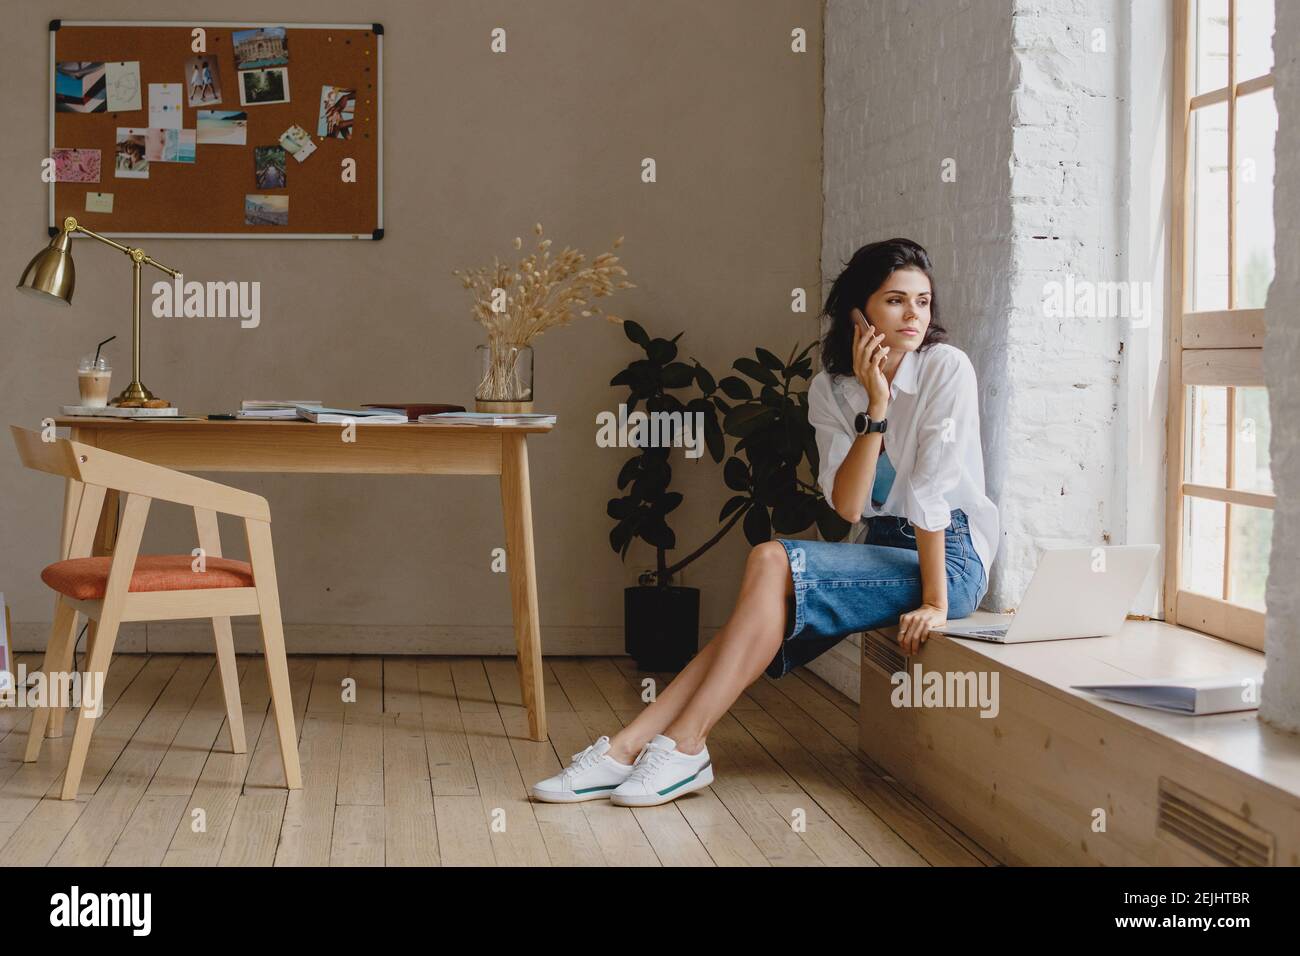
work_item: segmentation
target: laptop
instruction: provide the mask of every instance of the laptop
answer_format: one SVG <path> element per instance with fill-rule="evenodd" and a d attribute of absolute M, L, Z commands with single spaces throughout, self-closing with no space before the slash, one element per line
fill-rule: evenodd
<path fill-rule="evenodd" d="M 997 625 L 949 623 L 934 630 L 950 636 L 1006 644 L 1113 635 L 1119 631 L 1158 554 L 1158 545 L 1121 546 L 1048 549 L 1043 552 L 1019 609 L 1009 623 Z"/>

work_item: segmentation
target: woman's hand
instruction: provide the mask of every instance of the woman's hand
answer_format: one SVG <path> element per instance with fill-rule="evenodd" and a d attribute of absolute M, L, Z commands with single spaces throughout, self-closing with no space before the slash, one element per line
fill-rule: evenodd
<path fill-rule="evenodd" d="M 884 336 L 876 331 L 859 309 L 854 308 L 851 314 L 854 322 L 853 363 L 855 377 L 868 393 L 869 401 L 868 415 L 875 421 L 885 416 L 890 396 L 890 388 L 883 372 L 883 367 L 890 351 L 889 347 L 882 345 Z"/>
<path fill-rule="evenodd" d="M 919 608 L 901 615 L 899 620 L 898 639 L 901 648 L 909 655 L 917 653 L 932 629 L 943 625 L 946 621 L 946 609 L 930 604 L 922 604 Z"/>

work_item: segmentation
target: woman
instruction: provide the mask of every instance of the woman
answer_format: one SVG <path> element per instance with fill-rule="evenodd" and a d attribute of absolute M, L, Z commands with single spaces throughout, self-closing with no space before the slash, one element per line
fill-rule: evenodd
<path fill-rule="evenodd" d="M 928 253 L 912 240 L 893 239 L 861 247 L 831 287 L 824 313 L 831 321 L 822 344 L 822 370 L 809 385 L 809 420 L 816 432 L 822 490 L 836 512 L 849 522 L 872 519 L 856 544 L 777 539 L 751 549 L 734 612 L 716 636 L 637 718 L 612 737 L 603 737 L 581 752 L 563 772 L 533 786 L 534 798 L 551 802 L 573 802 L 604 797 L 625 806 L 655 806 L 709 785 L 714 778 L 705 737 L 744 690 L 765 672 L 775 678 L 823 653 L 850 633 L 898 624 L 898 640 L 905 653 L 916 654 L 934 627 L 970 614 L 984 597 L 999 535 L 997 508 L 985 495 L 975 374 L 967 355 L 944 341 Z"/>

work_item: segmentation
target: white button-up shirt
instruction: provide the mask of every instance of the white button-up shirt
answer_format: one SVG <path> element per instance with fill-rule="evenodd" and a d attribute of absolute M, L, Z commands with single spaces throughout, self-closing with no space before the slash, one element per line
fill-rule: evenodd
<path fill-rule="evenodd" d="M 973 546 L 988 574 L 998 547 L 1000 530 L 998 509 L 985 493 L 976 375 L 966 353 L 946 343 L 936 343 L 921 351 L 905 353 L 891 383 L 884 448 L 897 474 L 886 500 L 878 510 L 868 494 L 862 519 L 880 514 L 905 517 L 918 527 L 931 531 L 947 529 L 952 510 L 960 509 L 967 515 Z M 828 501 L 832 501 L 835 476 L 857 436 L 852 419 L 868 409 L 868 391 L 851 375 L 832 375 L 822 370 L 809 385 L 809 421 L 815 429 L 820 461 L 819 483 Z"/>

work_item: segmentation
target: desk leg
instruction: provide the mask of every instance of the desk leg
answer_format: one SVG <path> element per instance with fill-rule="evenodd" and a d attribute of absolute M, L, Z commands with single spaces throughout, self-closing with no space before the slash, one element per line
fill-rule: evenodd
<path fill-rule="evenodd" d="M 540 741 L 547 740 L 547 723 L 545 710 L 530 488 L 525 434 L 507 434 L 502 435 L 501 493 L 506 537 L 507 559 L 522 700 L 527 710 L 531 738 Z"/>

